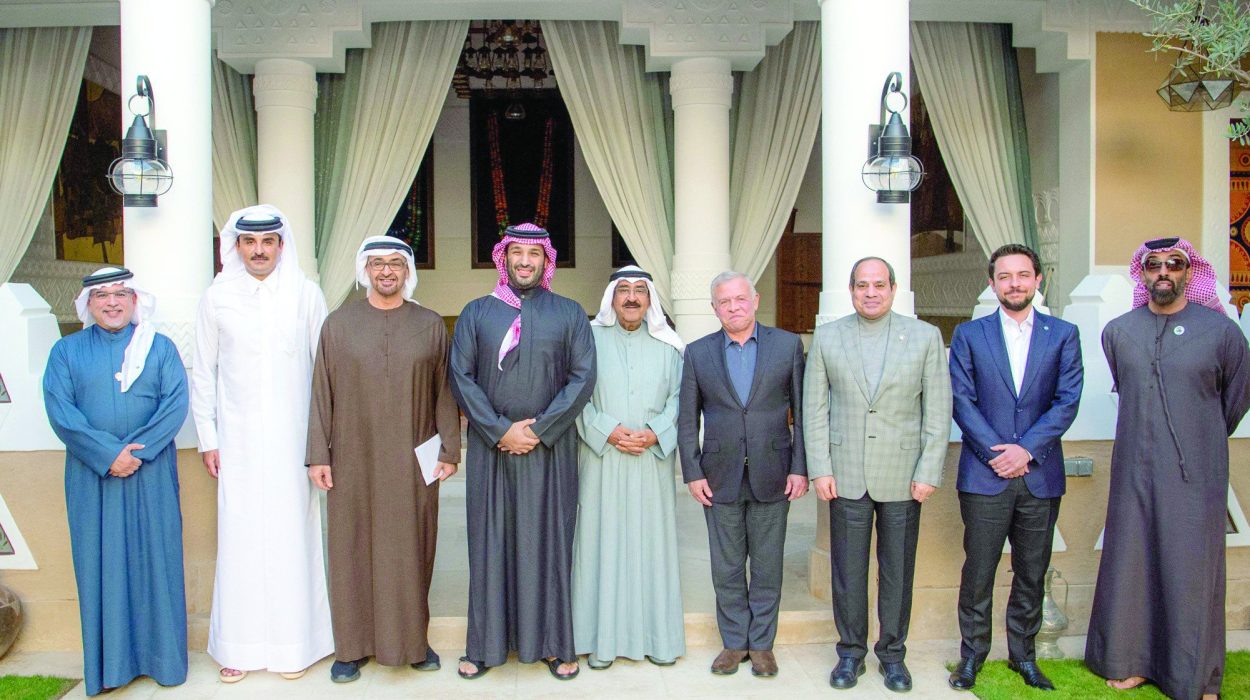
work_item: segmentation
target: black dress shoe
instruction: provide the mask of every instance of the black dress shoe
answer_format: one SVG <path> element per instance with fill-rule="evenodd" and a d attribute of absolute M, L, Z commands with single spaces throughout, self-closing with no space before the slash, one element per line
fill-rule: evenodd
<path fill-rule="evenodd" d="M 896 692 L 906 692 L 912 690 L 912 679 L 910 673 L 902 660 L 897 662 L 879 662 L 879 670 L 884 678 L 885 687 L 890 690 Z"/>
<path fill-rule="evenodd" d="M 979 670 L 979 665 L 973 658 L 962 658 L 948 678 L 948 683 L 952 689 L 963 691 L 970 690 L 974 687 L 977 674 Z"/>
<path fill-rule="evenodd" d="M 1008 660 L 1008 668 L 1021 676 L 1026 685 L 1041 690 L 1055 690 L 1055 686 L 1041 670 L 1035 661 L 1021 661 L 1019 662 Z"/>
<path fill-rule="evenodd" d="M 831 673 L 830 686 L 836 689 L 849 689 L 857 686 L 858 678 L 864 674 L 866 669 L 864 660 L 851 657 L 842 657 Z"/>

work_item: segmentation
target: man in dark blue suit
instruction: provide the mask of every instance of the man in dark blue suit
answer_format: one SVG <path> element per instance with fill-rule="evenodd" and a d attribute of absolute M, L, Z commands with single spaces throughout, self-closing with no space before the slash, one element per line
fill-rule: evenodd
<path fill-rule="evenodd" d="M 685 351 L 678 422 L 678 442 L 684 480 L 694 498 L 704 506 L 719 629 L 724 647 L 711 666 L 713 674 L 731 675 L 749 655 L 754 676 L 773 676 L 778 672 L 773 647 L 780 604 L 784 546 L 789 502 L 803 496 L 808 486 L 802 427 L 803 347 L 797 335 L 755 322 L 760 297 L 747 277 L 738 272 L 725 272 L 712 279 L 712 306 L 723 328 L 688 345 Z M 700 445 L 700 421 L 705 429 Z M 746 574 L 749 558 L 750 584 Z"/>
<path fill-rule="evenodd" d="M 961 660 L 948 680 L 955 690 L 970 690 L 990 649 L 993 585 L 1005 540 L 1010 540 L 1014 575 L 1007 610 L 1009 665 L 1032 687 L 1048 690 L 1055 687 L 1036 665 L 1034 639 L 1040 627 L 1045 573 L 1050 563 L 1054 528 L 1066 484 L 1061 439 L 1075 418 L 1084 381 L 1078 329 L 1074 325 L 1033 309 L 1032 301 L 1042 279 L 1039 257 L 1027 246 L 1008 243 L 990 255 L 989 279 L 1001 306 L 995 313 L 957 326 L 949 354 L 954 419 L 964 433 L 957 482 L 964 532 L 965 561 L 961 580 L 958 613 L 961 635 Z"/>

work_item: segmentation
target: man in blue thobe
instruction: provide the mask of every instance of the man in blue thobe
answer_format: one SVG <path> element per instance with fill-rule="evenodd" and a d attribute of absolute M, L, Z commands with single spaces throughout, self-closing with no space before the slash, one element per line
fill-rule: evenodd
<path fill-rule="evenodd" d="M 84 655 L 84 680 L 88 696 L 119 687 L 144 674 L 165 686 L 183 684 L 187 673 L 187 630 L 183 575 L 182 530 L 174 438 L 187 416 L 188 400 L 185 372 L 174 342 L 152 329 L 153 298 L 135 285 L 133 272 L 105 267 L 84 279 L 76 307 L 85 329 L 59 340 L 53 347 L 44 376 L 45 405 L 53 429 L 66 446 L 66 499 L 73 559 L 79 596 Z"/>

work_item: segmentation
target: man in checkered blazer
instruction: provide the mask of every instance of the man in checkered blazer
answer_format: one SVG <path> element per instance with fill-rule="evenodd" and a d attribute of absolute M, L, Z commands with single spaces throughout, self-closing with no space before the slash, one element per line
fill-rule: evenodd
<path fill-rule="evenodd" d="M 876 520 L 880 635 L 874 649 L 886 687 L 899 693 L 911 689 L 911 676 L 904 664 L 921 504 L 940 484 L 949 435 L 952 403 L 950 380 L 941 335 L 936 326 L 890 312 L 896 288 L 893 268 L 881 258 L 864 258 L 852 267 L 850 287 L 855 313 L 816 328 L 807 361 L 803 396 L 804 433 L 807 439 L 807 469 L 818 497 L 830 503 L 831 563 L 835 622 L 839 632 L 838 661 L 829 683 L 838 690 L 854 687 L 864 672 L 868 630 L 867 587 L 870 539 Z"/>

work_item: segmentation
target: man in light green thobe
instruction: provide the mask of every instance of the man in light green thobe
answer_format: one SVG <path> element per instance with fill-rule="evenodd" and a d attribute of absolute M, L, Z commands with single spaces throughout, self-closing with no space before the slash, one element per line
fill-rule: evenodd
<path fill-rule="evenodd" d="M 676 421 L 684 344 L 667 324 L 649 273 L 631 265 L 613 273 L 593 325 L 599 376 L 591 399 L 576 422 L 580 438 L 579 509 L 575 536 L 572 591 L 574 637 L 577 654 L 587 654 L 591 669 L 606 669 L 618 656 L 667 666 L 685 653 L 684 628 L 676 538 L 674 461 L 677 436 Z"/>

